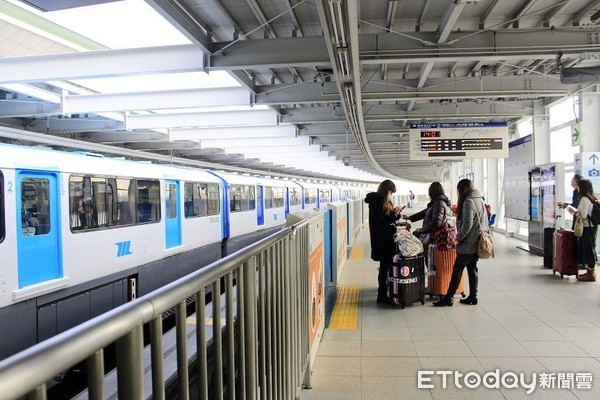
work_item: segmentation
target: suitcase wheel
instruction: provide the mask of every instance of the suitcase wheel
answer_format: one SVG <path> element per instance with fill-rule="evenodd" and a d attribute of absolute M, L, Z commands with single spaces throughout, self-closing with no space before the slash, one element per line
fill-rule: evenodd
<path fill-rule="evenodd" d="M 401 309 L 404 310 L 405 306 L 405 304 L 401 304 Z"/>
<path fill-rule="evenodd" d="M 561 279 L 563 279 L 563 274 L 561 272 L 560 277 L 561 275 Z"/>
<path fill-rule="evenodd" d="M 421 304 L 424 305 L 425 303 L 424 299 L 421 299 Z"/>
<path fill-rule="evenodd" d="M 463 299 L 466 298 L 466 294 L 463 292 L 462 291 L 461 295 Z"/>
<path fill-rule="evenodd" d="M 429 299 L 432 299 L 433 298 L 433 294 L 431 293 L 429 293 Z"/>

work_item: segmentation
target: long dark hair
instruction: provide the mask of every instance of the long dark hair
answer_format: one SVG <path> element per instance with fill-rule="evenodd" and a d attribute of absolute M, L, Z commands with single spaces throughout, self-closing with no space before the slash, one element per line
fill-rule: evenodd
<path fill-rule="evenodd" d="M 441 195 L 445 194 L 444 190 L 440 182 L 434 182 L 429 186 L 428 193 L 428 194 L 431 200 L 432 200 Z"/>
<path fill-rule="evenodd" d="M 463 205 L 469 193 L 474 190 L 473 183 L 468 179 L 463 179 L 458 182 L 457 187 L 458 196 L 457 209 L 458 218 L 460 218 L 462 213 Z"/>
<path fill-rule="evenodd" d="M 390 180 L 385 180 L 378 185 L 377 194 L 383 198 L 383 210 L 386 215 L 390 215 L 393 210 L 393 205 L 388 199 L 388 192 L 396 193 L 396 189 L 395 184 Z"/>
<path fill-rule="evenodd" d="M 593 201 L 597 200 L 597 198 L 594 192 L 592 182 L 589 180 L 585 179 L 581 179 L 579 182 L 579 192 L 582 198 L 583 197 L 587 197 L 590 201 L 594 202 Z"/>

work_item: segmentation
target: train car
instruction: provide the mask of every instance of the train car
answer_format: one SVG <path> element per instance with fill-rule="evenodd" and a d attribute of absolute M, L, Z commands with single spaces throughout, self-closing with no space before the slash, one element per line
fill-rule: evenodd
<path fill-rule="evenodd" d="M 1 225 L 0 254 L 0 317 L 11 322 L 11 328 L 0 331 L 0 359 L 32 345 L 189 273 L 220 258 L 222 238 L 221 224 L 225 216 L 220 205 L 221 191 L 220 180 L 207 172 L 195 169 L 106 158 L 88 154 L 63 152 L 47 149 L 0 144 Z"/>

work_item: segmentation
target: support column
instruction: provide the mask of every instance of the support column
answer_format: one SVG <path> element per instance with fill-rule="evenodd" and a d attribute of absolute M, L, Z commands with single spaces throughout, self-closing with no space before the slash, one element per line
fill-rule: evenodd
<path fill-rule="evenodd" d="M 547 111 L 542 101 L 535 101 L 534 105 L 533 128 L 533 147 L 534 153 L 533 164 L 538 165 L 548 163 L 550 162 L 550 126 L 549 117 L 546 115 Z"/>
<path fill-rule="evenodd" d="M 581 121 L 583 128 L 583 132 L 581 140 L 582 150 L 584 152 L 591 152 L 600 151 L 600 134 L 598 134 L 598 128 L 600 125 L 600 94 L 596 93 L 583 93 L 581 99 Z"/>

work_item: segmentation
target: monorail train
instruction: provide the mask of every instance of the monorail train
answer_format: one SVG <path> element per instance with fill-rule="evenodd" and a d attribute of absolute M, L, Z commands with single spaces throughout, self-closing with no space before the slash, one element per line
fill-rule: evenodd
<path fill-rule="evenodd" d="M 287 214 L 305 208 L 324 208 L 329 201 L 363 198 L 367 188 L 356 186 L 338 186 L 229 174 L 185 167 L 103 157 L 89 153 L 57 151 L 49 148 L 0 144 L 0 319 L 6 323 L 0 333 L 0 360 L 8 356 L 166 284 L 272 233 L 284 224 Z"/>

